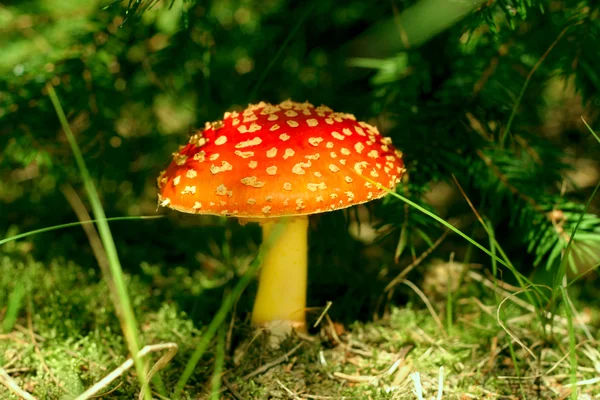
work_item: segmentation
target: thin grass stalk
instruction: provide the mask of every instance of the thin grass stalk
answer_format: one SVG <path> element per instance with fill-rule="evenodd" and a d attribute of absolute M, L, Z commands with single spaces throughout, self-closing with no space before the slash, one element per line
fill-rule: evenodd
<path fill-rule="evenodd" d="M 495 288 L 497 288 L 498 271 L 498 267 L 496 259 L 497 255 L 495 243 L 496 242 L 494 229 L 493 231 L 492 227 L 491 222 L 486 219 L 486 223 L 488 224 L 489 240 L 490 251 L 494 255 L 491 258 L 492 267 L 493 283 Z M 493 292 L 497 303 L 500 301 L 497 290 Z"/>
<path fill-rule="evenodd" d="M 564 253 L 561 259 L 561 262 L 554 276 L 552 296 L 550 305 L 553 315 L 557 306 L 557 300 L 559 289 L 562 285 L 562 281 L 566 275 L 566 270 L 569 263 L 569 258 L 572 254 L 571 253 L 574 238 L 584 216 L 587 212 L 593 199 L 600 188 L 600 181 L 598 183 L 590 196 L 584 208 L 580 214 L 579 218 L 571 233 Z"/>
<path fill-rule="evenodd" d="M 553 310 L 553 315 L 557 305 L 557 299 L 559 291 L 563 298 L 563 305 L 567 322 L 569 338 L 569 351 L 570 349 L 569 360 L 571 369 L 570 374 L 571 388 L 572 386 L 571 399 L 577 400 L 577 371 L 576 338 L 574 330 L 573 318 L 573 314 L 570 308 L 570 299 L 568 295 L 567 289 L 569 285 L 567 282 L 566 273 L 567 266 L 576 233 L 592 201 L 600 187 L 600 181 L 590 196 L 584 208 L 580 214 L 579 218 L 570 236 L 564 253 L 561 259 L 560 265 L 554 277 L 554 289 L 552 293 L 552 301 L 551 306 Z M 583 118 L 582 120 L 590 132 L 600 143 L 600 139 Z"/>
<path fill-rule="evenodd" d="M 259 89 L 266 78 L 275 64 L 279 59 L 283 53 L 283 52 L 291 40 L 295 35 L 306 19 L 318 3 L 317 1 L 313 1 L 311 5 L 309 5 L 302 16 L 298 20 L 297 24 L 292 28 L 284 41 L 270 61 L 266 68 L 263 71 L 261 75 L 253 88 L 249 97 L 250 101 L 254 101 L 254 99 Z"/>
<path fill-rule="evenodd" d="M 101 220 L 97 219 L 91 219 L 86 221 L 81 221 L 57 225 L 52 226 L 38 229 L 26 232 L 9 237 L 4 239 L 0 239 L 0 245 L 3 245 L 9 242 L 21 239 L 30 236 L 38 234 L 66 228 L 82 226 L 83 225 L 97 223 Z M 140 220 L 155 219 L 164 218 L 164 215 L 158 215 L 154 216 L 138 216 L 116 217 L 112 217 L 104 219 L 104 221 L 109 222 L 131 220 Z"/>
<path fill-rule="evenodd" d="M 521 378 L 521 374 L 516 353 L 514 349 L 512 338 L 510 336 L 506 339 L 508 339 L 509 350 L 511 355 L 511 357 L 515 370 L 516 376 L 517 374 L 519 386 L 522 397 L 523 400 L 527 399 L 524 389 Z"/>
<path fill-rule="evenodd" d="M 452 337 L 453 325 L 453 300 L 452 279 L 452 275 L 448 274 L 447 282 L 446 317 L 446 322 L 448 335 Z"/>
<path fill-rule="evenodd" d="M 567 280 L 565 276 L 564 282 L 560 289 L 564 300 L 563 302 L 563 306 L 565 313 L 565 317 L 567 321 L 567 325 L 569 340 L 569 355 L 571 392 L 571 400 L 577 400 L 578 397 L 577 392 L 577 366 L 578 366 L 576 350 L 577 344 L 577 339 L 575 333 L 575 329 L 573 321 L 573 314 L 570 305 L 570 299 L 567 290 Z"/>
<path fill-rule="evenodd" d="M 600 136 L 598 136 L 595 132 L 583 117 L 581 117 L 582 120 L 584 124 L 590 132 L 595 138 L 600 144 Z"/>
<path fill-rule="evenodd" d="M 230 294 L 224 300 L 196 347 L 175 387 L 172 398 L 176 399 L 179 398 L 187 382 L 190 378 L 197 364 L 202 357 L 237 300 L 242 293 L 253 278 L 260 267 L 264 255 L 281 234 L 283 230 L 286 220 L 285 218 L 277 223 L 267 241 L 263 243 L 257 256 L 252 262 L 248 269 L 233 288 Z"/>
<path fill-rule="evenodd" d="M 527 296 L 531 304 L 535 305 L 538 310 L 541 308 L 539 303 L 535 303 L 534 299 L 527 289 L 529 286 L 533 288 L 535 293 L 546 298 L 540 290 L 525 276 L 518 272 L 496 239 L 493 231 L 484 220 L 470 200 L 455 176 L 452 175 L 454 180 L 460 191 L 475 215 L 480 224 L 484 229 L 493 243 L 495 248 L 500 254 L 505 262 L 503 265 L 507 266 L 509 269 L 515 276 L 519 284 Z M 540 322 L 544 323 L 543 318 Z M 492 256 L 494 259 L 495 253 Z M 529 285 L 525 285 L 526 282 Z"/>
<path fill-rule="evenodd" d="M 573 240 L 575 235 L 584 216 L 587 212 L 592 200 L 595 196 L 600 187 L 600 181 L 598 183 L 593 191 L 580 215 L 578 220 L 570 236 L 564 253 L 561 259 L 561 262 L 554 277 L 554 289 L 561 287 L 563 279 L 566 274 L 567 262 L 568 258 L 570 255 Z M 590 132 L 596 139 L 600 144 L 600 138 L 588 124 L 582 116 L 582 121 Z M 555 297 L 556 289 L 553 293 L 552 299 L 554 302 L 556 295 Z M 552 306 L 555 306 L 555 303 L 553 302 Z"/>
<path fill-rule="evenodd" d="M 0 327 L 2 332 L 8 333 L 13 329 L 20 311 L 23 308 L 25 295 L 27 293 L 25 285 L 20 284 L 15 286 L 14 290 L 10 294 L 7 302 L 6 309 L 2 323 Z"/>
<path fill-rule="evenodd" d="M 485 253 L 491 257 L 495 257 L 489 250 L 449 223 L 440 217 L 415 203 L 403 196 L 386 188 L 383 189 L 387 189 L 388 193 L 408 204 L 412 207 L 423 213 L 446 227 L 454 232 Z M 506 262 L 496 257 L 497 262 L 503 265 L 508 267 Z M 365 177 L 363 177 L 372 183 L 377 185 L 377 183 Z"/>
<path fill-rule="evenodd" d="M 513 106 L 512 110 L 505 128 L 501 134 L 499 142 L 501 147 L 504 147 L 506 137 L 510 136 L 511 127 L 519 107 L 530 82 L 534 74 L 556 45 L 566 33 L 571 26 L 574 25 L 569 25 L 562 30 L 558 36 L 539 59 L 529 72 L 516 100 Z"/>
<path fill-rule="evenodd" d="M 523 289 L 527 289 L 528 286 L 532 287 L 539 294 L 545 298 L 546 296 L 525 276 L 518 272 L 498 243 L 491 234 L 490 237 L 494 242 L 497 250 L 501 255 L 502 259 L 499 258 L 489 250 L 471 238 L 467 235 L 438 216 L 415 203 L 403 196 L 386 188 L 383 188 L 390 194 L 394 196 L 448 228 L 488 255 L 493 258 L 499 263 L 507 267 L 515 276 L 520 285 Z M 377 183 L 363 176 L 361 176 L 365 179 L 376 185 L 379 185 Z M 528 295 L 532 304 L 536 304 L 530 294 Z M 484 222 L 483 226 L 487 232 L 487 227 Z"/>
<path fill-rule="evenodd" d="M 217 337 L 217 344 L 215 352 L 215 360 L 213 373 L 211 381 L 211 389 L 210 400 L 219 400 L 220 395 L 221 383 L 221 378 L 223 370 L 224 365 L 225 349 L 225 332 L 224 325 L 222 325 Z"/>
<path fill-rule="evenodd" d="M 569 281 L 567 285 L 567 287 L 569 287 L 573 285 L 573 284 L 577 282 L 585 276 L 594 271 L 595 271 L 600 268 L 600 263 L 597 263 L 597 264 L 585 271 L 581 273 L 574 278 Z"/>
<path fill-rule="evenodd" d="M 566 275 L 567 261 L 573 245 L 573 241 L 580 224 L 590 205 L 592 200 L 595 196 L 600 187 L 600 181 L 590 196 L 569 238 L 569 241 L 562 258 L 560 266 L 554 278 L 554 283 L 558 286 L 563 299 L 563 307 L 565 311 L 565 317 L 567 321 L 567 325 L 569 338 L 569 345 L 570 381 L 572 390 L 570 398 L 574 400 L 578 399 L 577 392 L 577 356 L 576 352 L 577 342 L 573 320 L 573 313 L 570 307 L 570 299 L 568 295 L 568 284 Z M 582 120 L 590 132 L 600 144 L 600 139 L 582 116 Z M 553 307 L 556 307 L 556 297 L 554 294 L 558 291 L 554 290 L 553 293 Z M 560 279 L 560 286 L 558 284 Z"/>
<path fill-rule="evenodd" d="M 112 277 L 106 277 L 112 279 L 116 290 L 115 297 L 115 305 L 128 348 L 133 358 L 139 382 L 144 391 L 144 398 L 148 400 L 152 399 L 151 391 L 146 384 L 146 366 L 138 356 L 140 348 L 139 333 L 137 322 L 129 296 L 115 243 L 98 194 L 80 149 L 72 132 L 63 109 L 52 85 L 47 84 L 46 89 L 54 107 L 58 118 L 72 150 L 93 212 L 97 220 L 96 224 L 107 256 Z"/>

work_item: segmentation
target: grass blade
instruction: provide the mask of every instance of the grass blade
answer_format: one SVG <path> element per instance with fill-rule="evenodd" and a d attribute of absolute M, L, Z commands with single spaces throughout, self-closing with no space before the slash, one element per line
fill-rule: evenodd
<path fill-rule="evenodd" d="M 454 232 L 485 253 L 491 257 L 496 259 L 497 262 L 503 265 L 508 267 L 505 261 L 502 260 L 496 256 L 486 248 L 452 225 L 440 217 L 415 203 L 403 196 L 386 188 L 383 188 L 388 190 L 388 193 L 404 202 L 433 219 Z M 375 181 L 368 180 L 374 184 L 378 184 Z"/>
<path fill-rule="evenodd" d="M 98 194 L 80 149 L 72 132 L 55 90 L 51 84 L 47 84 L 46 89 L 51 100 L 75 158 L 76 163 L 92 208 L 93 213 L 97 220 L 96 224 L 108 259 L 112 280 L 116 289 L 116 296 L 117 304 L 115 304 L 129 351 L 134 358 L 134 362 L 141 388 L 145 388 L 144 399 L 151 400 L 151 393 L 146 384 L 146 367 L 138 356 L 140 348 L 139 335 L 137 323 L 125 282 L 124 276 L 114 241 Z"/>
<path fill-rule="evenodd" d="M 503 147 L 506 139 L 510 134 L 511 127 L 515 116 L 519 107 L 530 82 L 534 74 L 556 45 L 566 33 L 571 26 L 566 26 L 560 33 L 553 43 L 551 44 L 529 72 L 512 109 L 510 116 L 505 128 L 500 136 L 500 146 Z"/>
<path fill-rule="evenodd" d="M 561 285 L 560 290 L 564 300 L 563 305 L 565 312 L 565 317 L 567 321 L 567 325 L 569 340 L 569 357 L 570 371 L 571 395 L 571 400 L 577 400 L 578 396 L 577 395 L 577 356 L 576 352 L 577 342 L 573 320 L 573 314 L 571 308 L 570 299 L 568 295 L 566 278 L 563 285 Z"/>
<path fill-rule="evenodd" d="M 590 132 L 596 139 L 600 144 L 600 138 L 595 132 L 589 125 L 586 120 L 582 117 L 581 118 L 582 120 L 585 125 Z"/>
<path fill-rule="evenodd" d="M 79 226 L 87 224 L 97 223 L 101 220 L 97 219 L 91 219 L 93 220 L 81 221 L 75 222 L 51 226 L 51 227 L 42 228 L 26 232 L 19 234 L 0 240 L 0 245 L 13 241 L 38 234 L 52 231 L 67 228 Z M 164 218 L 164 215 L 157 215 L 155 216 L 135 216 L 117 217 L 105 218 L 104 221 L 109 222 L 119 221 L 134 220 L 146 220 Z"/>
<path fill-rule="evenodd" d="M 513 342 L 509 336 L 507 339 L 512 362 L 515 370 L 516 376 L 519 378 L 518 381 L 522 399 L 527 399 L 522 382 L 520 369 L 517 356 L 514 347 Z"/>
<path fill-rule="evenodd" d="M 440 217 L 415 203 L 403 196 L 384 187 L 381 187 L 393 196 L 399 199 L 433 219 L 457 234 L 501 264 L 507 267 L 515 276 L 523 288 L 532 287 L 540 295 L 545 298 L 546 296 L 526 277 L 517 271 L 495 239 L 493 235 L 487 232 L 491 239 L 493 239 L 496 246 L 496 249 L 505 260 L 499 258 L 492 252 Z M 377 186 L 381 186 L 376 182 L 371 180 L 361 175 L 359 176 Z M 484 222 L 483 226 L 487 231 L 487 227 Z"/>
<path fill-rule="evenodd" d="M 571 369 L 570 377 L 572 390 L 571 395 L 571 399 L 577 399 L 577 371 L 576 338 L 574 330 L 573 315 L 572 311 L 570 307 L 571 301 L 567 291 L 570 284 L 567 282 L 566 271 L 569 261 L 572 256 L 573 241 L 580 225 L 590 206 L 593 199 L 600 188 L 600 182 L 598 182 L 580 215 L 571 233 L 559 267 L 554 277 L 554 287 L 552 301 L 553 310 L 557 307 L 558 292 L 562 295 L 569 337 L 569 361 Z M 582 117 L 583 122 L 595 138 L 600 142 L 600 138 L 596 134 Z"/>
<path fill-rule="evenodd" d="M 216 348 L 215 357 L 214 369 L 211 382 L 211 391 L 210 400 L 219 400 L 220 396 L 221 378 L 224 364 L 225 348 L 225 330 L 222 326 L 218 335 L 217 340 L 217 344 Z"/>
<path fill-rule="evenodd" d="M 282 233 L 286 220 L 282 219 L 275 227 L 265 243 L 263 243 L 257 256 L 250 265 L 248 269 L 236 284 L 229 295 L 225 298 L 215 316 L 212 320 L 189 360 L 181 376 L 176 385 L 173 395 L 175 399 L 179 398 L 181 393 L 199 361 L 204 354 L 214 337 L 238 298 L 253 278 L 262 263 L 263 256 Z"/>
<path fill-rule="evenodd" d="M 258 92 L 260 87 L 268 75 L 275 64 L 279 59 L 287 46 L 298 30 L 302 25 L 306 19 L 310 14 L 317 4 L 317 1 L 313 1 L 313 3 L 307 7 L 305 13 L 299 18 L 297 23 L 290 31 L 288 35 L 285 40 L 279 48 L 267 66 L 263 71 L 261 75 L 250 93 L 250 101 L 253 101 Z"/>
<path fill-rule="evenodd" d="M 16 323 L 19 312 L 23 306 L 23 300 L 26 294 L 25 285 L 20 284 L 15 286 L 14 290 L 10 294 L 8 298 L 8 302 L 6 306 L 6 311 L 1 326 L 1 331 L 7 333 L 12 330 Z"/>
<path fill-rule="evenodd" d="M 569 259 L 572 255 L 572 251 L 571 253 L 574 238 L 581 223 L 588 210 L 593 199 L 600 188 L 600 183 L 599 181 L 589 198 L 584 208 L 581 212 L 578 220 L 573 229 L 571 233 L 563 256 L 559 267 L 556 271 L 556 273 L 554 276 L 554 283 L 553 285 L 555 289 L 553 292 L 553 299 L 557 298 L 557 293 L 556 288 L 561 287 L 563 278 L 566 274 L 566 270 L 569 264 Z"/>
<path fill-rule="evenodd" d="M 473 212 L 480 224 L 486 232 L 490 240 L 493 244 L 492 251 L 492 260 L 496 259 L 496 251 L 501 255 L 508 269 L 513 273 L 522 289 L 523 289 L 531 304 L 536 305 L 540 305 L 530 293 L 529 288 L 532 288 L 540 296 L 547 300 L 547 298 L 539 288 L 535 285 L 526 277 L 519 272 L 516 269 L 503 249 L 497 241 L 491 225 L 485 221 L 475 207 L 458 181 L 458 179 L 452 174 L 455 183 L 459 189 L 462 195 Z M 493 265 L 495 275 L 497 271 L 497 265 Z"/>

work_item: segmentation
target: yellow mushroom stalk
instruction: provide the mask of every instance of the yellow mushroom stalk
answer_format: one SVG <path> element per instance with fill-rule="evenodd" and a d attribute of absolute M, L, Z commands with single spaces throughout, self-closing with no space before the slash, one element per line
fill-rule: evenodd
<path fill-rule="evenodd" d="M 291 218 L 287 221 L 282 233 L 275 241 L 264 258 L 260 273 L 258 291 L 254 306 L 252 317 L 252 322 L 259 326 L 266 326 L 277 331 L 277 325 L 281 323 L 283 331 L 292 327 L 299 330 L 306 330 L 305 314 L 307 283 L 307 246 L 308 216 L 301 216 Z M 263 244 L 267 241 L 276 223 L 268 220 L 262 223 L 263 235 Z"/>

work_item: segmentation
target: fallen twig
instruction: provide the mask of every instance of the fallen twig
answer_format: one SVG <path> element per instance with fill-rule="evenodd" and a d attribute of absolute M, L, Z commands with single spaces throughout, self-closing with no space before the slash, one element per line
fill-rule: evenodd
<path fill-rule="evenodd" d="M 164 350 L 168 350 L 154 365 L 148 374 L 147 378 L 147 382 L 149 382 L 153 375 L 166 365 L 175 355 L 178 349 L 178 345 L 175 343 L 165 343 L 161 344 L 146 346 L 140 350 L 136 356 L 138 359 L 150 353 Z M 90 388 L 78 396 L 75 400 L 86 400 L 95 396 L 98 392 L 124 373 L 131 368 L 134 364 L 133 358 L 128 358 L 124 363 Z M 143 395 L 144 391 L 143 387 L 140 393 Z"/>
<path fill-rule="evenodd" d="M 353 382 L 362 383 L 373 383 L 393 374 L 405 360 L 406 356 L 413 346 L 407 346 L 402 348 L 398 356 L 394 362 L 389 368 L 382 372 L 378 374 L 374 375 L 351 375 L 340 372 L 334 372 L 333 375 L 337 378 Z"/>
<path fill-rule="evenodd" d="M 12 392 L 18 396 L 26 400 L 37 400 L 36 398 L 27 392 L 20 388 L 18 384 L 12 379 L 4 369 L 0 367 L 0 383 L 6 387 Z"/>
<path fill-rule="evenodd" d="M 247 380 L 257 375 L 259 375 L 265 372 L 271 368 L 288 360 L 290 356 L 294 354 L 305 342 L 301 342 L 289 351 L 280 357 L 268 363 L 263 365 L 254 371 L 246 375 L 241 378 L 243 381 Z"/>

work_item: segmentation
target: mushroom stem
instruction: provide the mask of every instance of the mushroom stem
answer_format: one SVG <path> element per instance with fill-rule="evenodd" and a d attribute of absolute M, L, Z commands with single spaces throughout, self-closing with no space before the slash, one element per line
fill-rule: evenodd
<path fill-rule="evenodd" d="M 254 306 L 252 317 L 252 322 L 256 325 L 272 328 L 279 324 L 278 330 L 285 330 L 289 331 L 293 328 L 302 331 L 306 330 L 305 316 L 307 281 L 307 244 L 308 216 L 300 216 L 289 219 L 281 234 L 276 240 L 265 256 L 260 273 L 258 291 Z M 268 238 L 276 223 L 267 221 L 261 223 L 263 231 L 263 243 Z"/>

